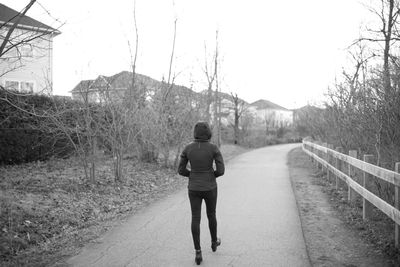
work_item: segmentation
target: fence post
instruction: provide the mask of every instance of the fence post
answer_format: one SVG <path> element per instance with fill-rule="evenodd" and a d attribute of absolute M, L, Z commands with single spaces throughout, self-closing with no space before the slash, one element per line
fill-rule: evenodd
<path fill-rule="evenodd" d="M 395 225 L 395 247 L 398 248 L 399 248 L 400 231 L 399 226 L 396 222 Z M 398 210 L 399 210 L 399 187 L 395 185 L 395 203 L 394 207 Z M 397 162 L 395 165 L 395 172 L 400 173 L 400 162 Z"/>
<path fill-rule="evenodd" d="M 348 200 L 349 202 L 353 202 L 356 198 L 356 192 L 352 189 L 350 185 L 348 185 Z M 354 180 L 356 180 L 352 178 L 355 177 L 355 169 L 349 162 L 348 167 L 348 176 Z M 357 158 L 357 150 L 350 150 L 349 152 L 349 156 L 355 158 Z"/>
<path fill-rule="evenodd" d="M 341 160 L 339 160 L 336 156 L 335 161 L 335 168 L 340 171 L 341 171 Z M 339 176 L 336 175 L 335 184 L 335 189 L 338 190 L 339 186 L 339 180 L 340 180 Z M 342 147 L 337 147 L 336 150 L 337 152 L 342 153 L 343 149 Z"/>
<path fill-rule="evenodd" d="M 331 171 L 328 168 L 327 174 L 327 178 L 330 183 L 331 181 L 331 179 L 333 175 Z M 330 153 L 329 152 L 327 153 L 328 159 L 329 160 L 327 160 L 329 164 L 332 164 L 332 157 Z M 328 148 L 331 149 L 333 149 L 333 145 L 332 144 L 328 144 Z"/>
<path fill-rule="evenodd" d="M 363 199 L 363 220 L 365 220 L 372 217 L 372 204 L 364 198 Z M 365 172 L 363 172 L 363 187 L 368 190 L 369 188 L 370 190 L 371 179 L 372 181 L 372 175 Z M 365 154 L 367 155 L 364 155 L 363 160 L 368 163 L 373 163 L 374 159 L 374 156 L 369 154 Z"/>
<path fill-rule="evenodd" d="M 313 155 L 314 154 L 314 150 L 313 146 L 310 146 L 310 151 Z M 314 159 L 312 155 L 310 155 L 311 159 L 311 162 L 314 163 Z M 312 144 L 314 143 L 310 141 Z"/>
<path fill-rule="evenodd" d="M 324 153 L 322 157 L 327 163 L 328 161 L 328 154 L 326 153 Z M 323 143 L 322 146 L 326 148 L 327 148 L 328 144 L 327 143 Z M 322 169 L 323 171 L 327 171 L 327 168 L 323 168 L 325 167 L 322 165 Z"/>
<path fill-rule="evenodd" d="M 318 170 L 321 168 L 321 163 L 320 165 L 319 161 L 316 160 L 316 166 Z M 319 158 L 320 156 L 320 152 L 317 148 L 315 151 L 315 156 L 316 154 Z M 319 145 L 322 143 L 319 141 L 314 142 L 318 145 Z"/>

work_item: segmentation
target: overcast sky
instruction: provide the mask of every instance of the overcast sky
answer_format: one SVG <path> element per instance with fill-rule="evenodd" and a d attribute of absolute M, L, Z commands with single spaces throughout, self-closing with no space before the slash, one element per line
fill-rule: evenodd
<path fill-rule="evenodd" d="M 215 33 L 218 28 L 220 52 L 222 58 L 220 75 L 223 80 L 221 90 L 228 93 L 235 92 L 240 97 L 249 102 L 261 99 L 266 99 L 288 108 L 294 108 L 323 100 L 323 95 L 327 88 L 341 72 L 342 67 L 346 66 L 347 48 L 359 35 L 361 23 L 367 21 L 370 14 L 362 4 L 370 1 L 346 0 L 294 0 L 276 1 L 254 0 L 136 0 L 136 8 L 139 37 L 137 72 L 159 80 L 168 74 L 169 59 L 172 45 L 174 19 L 177 18 L 176 51 L 173 70 L 177 74 L 176 83 L 188 86 L 192 84 L 196 91 L 206 89 L 205 77 L 202 71 L 205 59 L 205 43 L 210 54 L 215 47 Z M 54 19 L 65 22 L 61 29 L 62 34 L 54 38 L 54 93 L 65 95 L 82 79 L 93 79 L 100 75 L 112 75 L 124 70 L 130 70 L 130 55 L 128 39 L 134 49 L 135 38 L 133 22 L 133 0 L 98 1 L 94 0 L 71 0 L 65 1 L 39 0 L 27 15 L 52 26 L 60 25 Z M 26 0 L 4 0 L 1 2 L 19 11 L 30 1 Z M 43 7 L 50 13 L 46 13 Z"/>

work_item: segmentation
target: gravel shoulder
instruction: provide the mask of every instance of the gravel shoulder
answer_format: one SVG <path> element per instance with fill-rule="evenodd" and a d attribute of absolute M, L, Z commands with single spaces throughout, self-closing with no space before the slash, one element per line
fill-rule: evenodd
<path fill-rule="evenodd" d="M 399 266 L 395 259 L 383 252 L 381 247 L 377 246 L 362 234 L 362 228 L 358 229 L 344 219 L 346 215 L 343 206 L 348 205 L 345 200 L 334 196 L 329 184 L 325 181 L 321 171 L 316 169 L 304 152 L 299 147 L 289 152 L 288 159 L 289 172 L 301 219 L 303 231 L 309 256 L 313 266 Z"/>

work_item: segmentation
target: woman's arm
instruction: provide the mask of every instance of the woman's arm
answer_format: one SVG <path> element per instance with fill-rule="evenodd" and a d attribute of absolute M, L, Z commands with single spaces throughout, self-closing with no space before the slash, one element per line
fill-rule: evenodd
<path fill-rule="evenodd" d="M 216 166 L 216 171 L 215 169 L 214 174 L 216 178 L 220 176 L 224 175 L 225 169 L 223 158 L 221 153 L 217 146 L 216 149 L 214 159 Z"/>
<path fill-rule="evenodd" d="M 190 172 L 187 168 L 188 159 L 187 156 L 186 147 L 181 154 L 180 157 L 180 161 L 178 167 L 178 173 L 183 176 L 188 177 L 189 177 L 190 173 Z"/>

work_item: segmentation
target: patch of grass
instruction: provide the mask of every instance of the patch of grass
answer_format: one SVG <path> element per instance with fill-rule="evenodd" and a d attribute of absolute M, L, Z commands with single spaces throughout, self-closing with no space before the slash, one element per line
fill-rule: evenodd
<path fill-rule="evenodd" d="M 148 164 L 132 160 L 126 160 L 124 165 L 126 181 L 122 184 L 115 184 L 112 178 L 112 162 L 108 159 L 104 159 L 98 162 L 96 184 L 87 184 L 77 159 L 71 159 L 64 160 L 52 160 L 45 162 L 30 163 L 17 166 L 9 166 L 1 167 L 0 194 L 0 265 L 4 266 L 27 265 L 43 265 L 50 264 L 63 251 L 73 250 L 95 237 L 104 230 L 101 226 L 103 222 L 109 222 L 131 213 L 146 204 L 165 195 L 170 192 L 183 187 L 187 180 L 177 175 L 174 170 L 161 167 L 156 164 Z"/>

